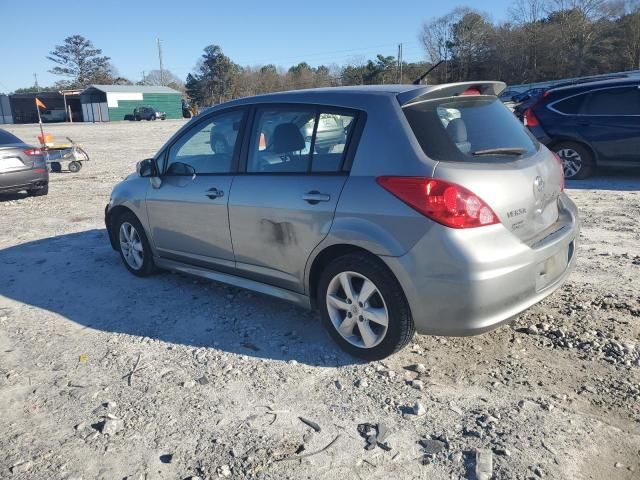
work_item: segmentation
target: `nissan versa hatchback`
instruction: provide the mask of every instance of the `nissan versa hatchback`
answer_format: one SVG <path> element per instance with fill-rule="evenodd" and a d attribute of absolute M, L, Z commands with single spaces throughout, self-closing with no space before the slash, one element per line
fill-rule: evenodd
<path fill-rule="evenodd" d="M 391 86 L 347 87 L 279 93 L 232 101 L 207 110 L 180 129 L 153 158 L 139 162 L 137 171 L 115 187 L 106 210 L 106 224 L 112 247 L 119 252 L 128 271 L 143 277 L 158 269 L 179 271 L 258 291 L 319 310 L 325 327 L 344 350 L 367 359 L 381 359 L 399 350 L 417 333 L 444 335 L 472 335 L 495 328 L 556 290 L 574 265 L 579 226 L 577 209 L 563 190 L 563 175 L 560 160 L 535 140 L 496 96 L 505 88 L 499 81 L 429 86 Z"/>

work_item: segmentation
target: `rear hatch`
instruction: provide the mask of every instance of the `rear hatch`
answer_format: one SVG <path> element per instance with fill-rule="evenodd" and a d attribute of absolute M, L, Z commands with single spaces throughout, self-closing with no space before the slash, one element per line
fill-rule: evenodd
<path fill-rule="evenodd" d="M 470 190 L 488 204 L 498 217 L 502 224 L 523 241 L 531 240 L 558 220 L 558 197 L 562 189 L 563 182 L 560 164 L 546 148 L 540 145 L 528 131 L 490 90 L 491 95 L 483 95 L 485 88 L 458 86 L 455 92 L 445 89 L 441 92 L 447 96 L 438 97 L 437 91 L 430 92 L 427 98 L 414 99 L 403 105 L 403 110 L 410 125 L 425 154 L 438 162 L 434 171 L 434 177 L 454 182 Z"/>

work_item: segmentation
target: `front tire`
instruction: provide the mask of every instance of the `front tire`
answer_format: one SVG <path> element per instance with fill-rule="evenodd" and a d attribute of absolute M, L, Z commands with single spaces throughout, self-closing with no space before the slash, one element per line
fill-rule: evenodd
<path fill-rule="evenodd" d="M 562 142 L 553 146 L 552 150 L 563 160 L 564 173 L 565 179 L 574 180 L 585 179 L 591 175 L 593 170 L 593 155 L 585 146 L 575 142 Z"/>
<path fill-rule="evenodd" d="M 132 273 L 137 276 L 143 277 L 148 276 L 155 272 L 155 266 L 151 249 L 143 227 L 135 215 L 130 212 L 124 212 L 113 225 L 115 236 L 118 242 L 118 250 L 125 267 Z"/>
<path fill-rule="evenodd" d="M 413 337 L 415 329 L 409 306 L 401 286 L 385 265 L 378 259 L 370 255 L 357 253 L 345 255 L 334 260 L 322 272 L 318 286 L 317 299 L 323 323 L 332 337 L 342 349 L 353 355 L 370 361 L 383 359 L 405 347 Z"/>

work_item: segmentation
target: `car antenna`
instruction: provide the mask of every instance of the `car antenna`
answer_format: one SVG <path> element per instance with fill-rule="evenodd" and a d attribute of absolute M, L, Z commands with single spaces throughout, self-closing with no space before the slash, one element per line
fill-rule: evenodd
<path fill-rule="evenodd" d="M 412 82 L 413 85 L 420 85 L 422 82 L 428 75 L 430 73 L 444 62 L 447 60 L 443 59 L 442 59 L 434 65 L 429 68 L 426 72 L 417 79 Z"/>

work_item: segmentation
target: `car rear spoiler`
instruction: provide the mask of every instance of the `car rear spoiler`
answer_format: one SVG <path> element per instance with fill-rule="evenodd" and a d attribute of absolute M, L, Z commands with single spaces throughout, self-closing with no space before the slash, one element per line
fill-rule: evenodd
<path fill-rule="evenodd" d="M 429 86 L 425 86 L 403 92 L 397 95 L 398 101 L 403 108 L 410 105 L 424 101 L 440 98 L 444 98 L 462 95 L 465 92 L 470 91 L 474 94 L 498 96 L 506 87 L 505 82 L 494 81 L 480 81 L 476 82 L 463 82 Z"/>

